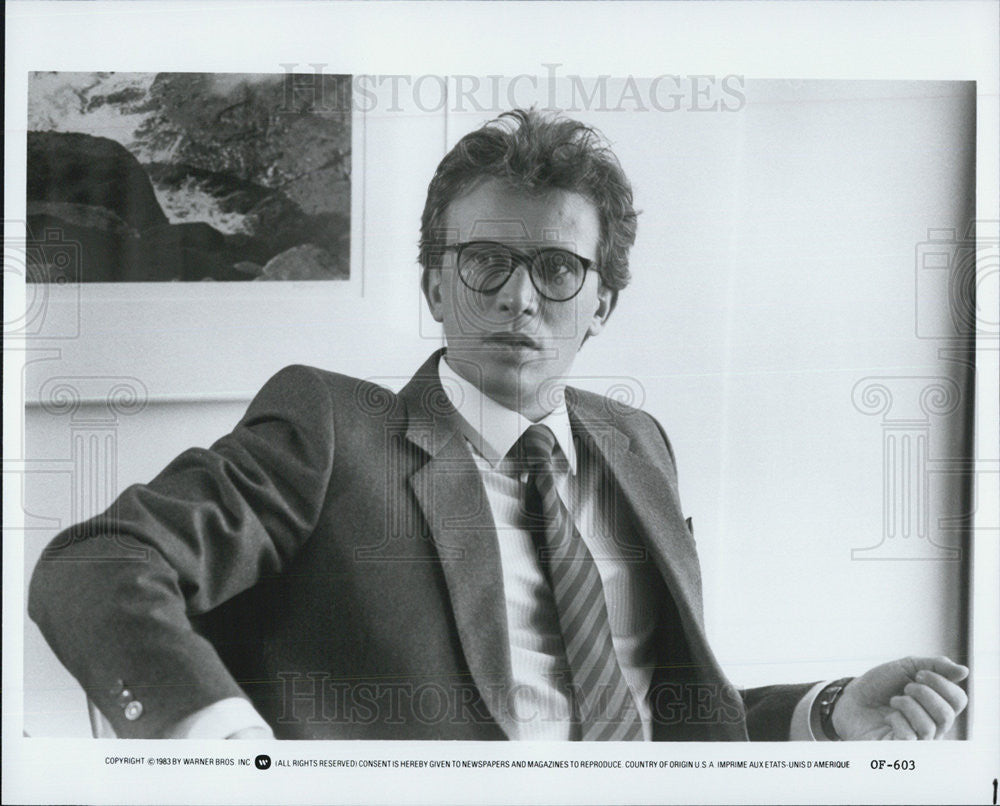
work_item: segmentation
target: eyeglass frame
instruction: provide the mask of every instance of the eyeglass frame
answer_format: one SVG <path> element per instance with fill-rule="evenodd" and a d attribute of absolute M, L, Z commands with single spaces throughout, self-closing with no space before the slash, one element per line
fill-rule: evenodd
<path fill-rule="evenodd" d="M 475 240 L 444 245 L 441 252 L 455 250 L 456 254 L 456 271 L 463 285 L 471 291 L 488 296 L 496 295 L 509 281 L 519 263 L 525 264 L 532 286 L 543 299 L 552 302 L 567 302 L 579 295 L 583 288 L 588 270 L 598 271 L 595 260 L 584 257 L 562 247 L 536 247 L 530 253 L 502 242 L 490 240 Z M 462 250 L 472 245 L 484 245 L 500 247 L 508 251 L 516 260 L 506 278 L 493 290 L 485 291 L 473 287 L 465 279 L 460 268 Z M 560 252 L 570 255 L 580 262 L 584 270 L 580 285 L 571 296 L 563 298 L 552 298 L 539 288 L 533 268 L 536 258 L 544 252 Z"/>

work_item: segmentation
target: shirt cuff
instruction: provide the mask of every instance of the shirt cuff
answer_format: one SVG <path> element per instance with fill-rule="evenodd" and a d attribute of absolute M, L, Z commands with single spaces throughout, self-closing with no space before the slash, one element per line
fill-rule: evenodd
<path fill-rule="evenodd" d="M 241 730 L 252 728 L 260 728 L 266 731 L 268 736 L 273 737 L 273 733 L 270 727 L 257 712 L 247 699 L 239 697 L 232 697 L 221 700 L 193 713 L 175 725 L 168 733 L 166 738 L 183 739 L 216 739 L 225 738 Z"/>
<path fill-rule="evenodd" d="M 818 724 L 813 725 L 813 708 L 816 700 L 821 692 L 831 681 L 820 681 L 813 686 L 802 698 L 796 706 L 792 716 L 789 739 L 793 741 L 829 741 L 820 729 Z"/>

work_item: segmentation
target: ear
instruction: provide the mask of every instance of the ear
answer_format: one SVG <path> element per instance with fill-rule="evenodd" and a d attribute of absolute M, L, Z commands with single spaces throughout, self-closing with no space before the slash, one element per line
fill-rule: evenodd
<path fill-rule="evenodd" d="M 593 315 L 587 332 L 589 338 L 599 334 L 616 306 L 618 294 L 616 290 L 611 289 L 601 283 L 597 295 L 597 307 Z"/>
<path fill-rule="evenodd" d="M 431 314 L 434 320 L 438 322 L 443 322 L 443 312 L 444 308 L 443 295 L 443 283 L 442 272 L 440 268 L 429 268 L 424 271 L 421 281 L 421 286 Z"/>

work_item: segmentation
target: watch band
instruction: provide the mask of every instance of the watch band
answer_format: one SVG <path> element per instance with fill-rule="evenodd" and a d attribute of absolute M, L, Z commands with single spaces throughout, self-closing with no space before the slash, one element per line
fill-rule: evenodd
<path fill-rule="evenodd" d="M 849 676 L 835 681 L 821 690 L 817 700 L 819 711 L 820 726 L 826 738 L 832 741 L 841 741 L 842 737 L 835 730 L 832 720 L 833 713 L 837 702 L 843 693 L 846 687 L 854 678 Z"/>

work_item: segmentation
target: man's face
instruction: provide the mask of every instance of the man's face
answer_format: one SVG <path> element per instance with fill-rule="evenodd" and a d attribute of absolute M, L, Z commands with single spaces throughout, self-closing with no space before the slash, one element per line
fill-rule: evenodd
<path fill-rule="evenodd" d="M 601 284 L 596 265 L 600 228 L 595 206 L 580 194 L 553 190 L 538 196 L 512 187 L 492 177 L 479 183 L 469 192 L 450 203 L 445 220 L 448 244 L 487 241 L 505 244 L 529 254 L 538 248 L 562 248 L 596 263 L 586 274 L 580 293 L 565 302 L 545 299 L 532 283 L 527 264 L 519 261 L 505 283 L 491 294 L 469 289 L 459 278 L 455 249 L 445 252 L 441 269 L 428 273 L 426 293 L 432 316 L 443 324 L 448 350 L 448 360 L 453 369 L 499 403 L 536 420 L 553 408 L 549 384 L 567 374 L 584 339 L 598 334 L 611 311 L 612 292 Z"/>

